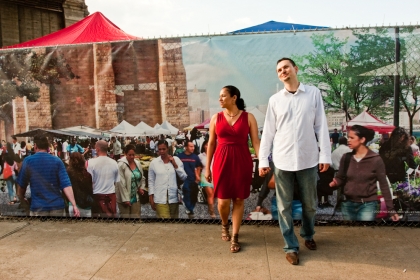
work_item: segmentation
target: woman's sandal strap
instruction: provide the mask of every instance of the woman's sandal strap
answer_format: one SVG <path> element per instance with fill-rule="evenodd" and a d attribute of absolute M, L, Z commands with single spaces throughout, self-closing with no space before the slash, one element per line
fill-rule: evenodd
<path fill-rule="evenodd" d="M 225 225 L 222 225 L 222 234 L 221 239 L 225 241 L 229 241 L 231 240 L 231 236 L 229 232 L 229 224 Z"/>
<path fill-rule="evenodd" d="M 238 241 L 238 234 L 234 234 L 231 240 L 231 243 L 230 250 L 232 253 L 236 253 L 240 251 L 241 247 Z"/>

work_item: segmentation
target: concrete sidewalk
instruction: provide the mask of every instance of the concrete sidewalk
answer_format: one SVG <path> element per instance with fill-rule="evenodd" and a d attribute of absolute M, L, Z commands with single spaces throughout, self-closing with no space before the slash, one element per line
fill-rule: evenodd
<path fill-rule="evenodd" d="M 73 221 L 65 220 L 44 222 L 37 220 L 18 222 L 8 220 L 0 222 L 0 279 L 193 279 L 420 279 L 420 228 L 394 227 L 359 227 L 335 226 L 316 227 L 315 239 L 318 245 L 318 251 L 309 251 L 303 244 L 301 239 L 300 265 L 292 266 L 285 259 L 285 255 L 282 249 L 283 243 L 278 227 L 270 226 L 245 225 L 241 227 L 240 238 L 242 249 L 238 254 L 229 253 L 229 243 L 220 239 L 221 229 L 220 225 L 160 223 L 144 223 Z"/>

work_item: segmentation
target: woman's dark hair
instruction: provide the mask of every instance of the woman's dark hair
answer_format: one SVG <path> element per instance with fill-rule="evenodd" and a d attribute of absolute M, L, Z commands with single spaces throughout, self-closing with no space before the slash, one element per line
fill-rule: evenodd
<path fill-rule="evenodd" d="M 408 146 L 409 144 L 409 136 L 405 129 L 401 127 L 396 127 L 392 132 L 388 141 L 390 141 L 391 147 L 392 149 L 396 149 L 398 147 L 404 148 Z"/>
<path fill-rule="evenodd" d="M 201 147 L 201 153 L 207 152 L 205 148 L 205 144 L 206 146 L 208 144 L 208 140 L 204 141 Z"/>
<path fill-rule="evenodd" d="M 77 152 L 75 152 L 70 154 L 69 167 L 78 170 L 76 169 L 81 169 L 85 168 L 85 161 L 84 157 L 81 153 Z"/>
<path fill-rule="evenodd" d="M 169 148 L 168 142 L 165 140 L 160 140 L 157 142 L 157 146 L 162 145 L 162 144 L 166 145 L 167 148 Z"/>
<path fill-rule="evenodd" d="M 25 148 L 26 146 L 26 142 L 24 141 L 22 141 L 20 147 L 21 145 L 21 149 Z"/>
<path fill-rule="evenodd" d="M 190 134 L 191 135 L 190 140 L 192 141 L 198 138 L 198 132 L 197 128 L 194 127 L 191 131 Z"/>
<path fill-rule="evenodd" d="M 241 110 L 245 111 L 246 107 L 244 100 L 241 97 L 241 95 L 239 89 L 234 86 L 230 85 L 226 86 L 222 88 L 224 89 L 228 92 L 231 97 L 236 96 L 237 96 L 236 103 L 237 106 L 239 110 Z"/>
<path fill-rule="evenodd" d="M 365 142 L 364 145 L 365 145 L 372 140 L 373 140 L 375 133 L 375 131 L 373 130 L 360 125 L 354 125 L 349 129 L 352 131 L 360 138 L 365 138 Z"/>
<path fill-rule="evenodd" d="M 126 154 L 131 150 L 133 150 L 135 154 L 136 149 L 134 145 L 130 144 L 126 146 L 125 145 L 124 152 Z"/>

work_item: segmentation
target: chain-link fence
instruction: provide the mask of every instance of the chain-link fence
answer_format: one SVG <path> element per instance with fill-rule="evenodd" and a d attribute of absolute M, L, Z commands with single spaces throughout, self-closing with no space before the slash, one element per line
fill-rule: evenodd
<path fill-rule="evenodd" d="M 283 87 L 276 76 L 275 63 L 281 57 L 291 57 L 299 67 L 298 78 L 303 83 L 317 86 L 322 91 L 333 150 L 340 146 L 333 130 L 337 129 L 338 136 L 348 136 L 350 126 L 359 124 L 373 129 L 377 132 L 369 145 L 370 149 L 381 153 L 392 188 L 394 207 L 400 216 L 400 222 L 390 222 L 386 217 L 365 223 L 346 221 L 340 209 L 336 210 L 337 196 L 335 192 L 318 192 L 317 225 L 391 225 L 420 226 L 420 182 L 416 171 L 420 161 L 416 137 L 420 134 L 419 105 L 417 99 L 418 78 L 420 69 L 420 35 L 417 26 L 352 29 L 331 29 L 316 31 L 278 32 L 158 39 L 42 48 L 7 50 L 0 50 L 0 138 L 12 143 L 11 135 L 18 135 L 18 141 L 31 142 L 34 135 L 46 135 L 55 144 L 49 147 L 50 152 L 68 164 L 68 156 L 63 149 L 64 140 L 76 136 L 86 159 L 96 156 L 93 139 L 108 139 L 113 135 L 119 137 L 123 147 L 127 138 L 136 146 L 136 153 L 146 177 L 150 162 L 158 153 L 150 145 L 150 138 L 163 134 L 172 136 L 172 155 L 182 148 L 182 132 L 176 140 L 177 132 L 204 122 L 220 109 L 217 102 L 220 86 L 233 83 L 240 88 L 250 112 L 254 114 L 261 130 L 269 97 Z M 245 202 L 244 223 L 277 225 L 274 191 L 263 191 L 264 180 L 255 172 L 252 183 L 250 196 Z M 182 203 L 178 205 L 179 219 L 165 219 L 164 222 L 209 223 L 220 223 L 216 201 L 213 206 L 209 206 L 205 189 L 199 187 L 193 220 Z M 10 189 L 3 178 L 0 182 L 0 212 L 4 219 L 40 219 L 53 220 L 72 219 L 60 217 L 38 218 L 30 217 L 29 207 L 17 202 L 14 184 Z M 117 211 L 111 221 L 132 222 L 161 221 L 149 204 L 141 204 L 141 219 L 122 219 Z M 395 124 L 404 127 L 408 134 L 415 137 L 411 142 L 403 138 L 393 142 L 391 135 Z M 21 158 L 31 154 L 31 145 L 15 149 L 20 156 L 14 159 L 21 169 Z M 108 218 L 84 218 L 74 219 L 80 221 L 105 222 Z M 155 126 L 167 120 L 172 127 Z M 215 209 L 215 219 L 210 216 L 209 207 Z M 27 199 L 32 196 L 30 185 L 26 193 Z M 295 213 L 299 213 L 299 204 L 296 198 Z M 113 156 L 114 151 L 110 146 L 108 155 Z M 3 149 L 2 163 L 8 150 Z M 125 120 L 128 125 L 117 128 Z M 204 123 L 202 133 L 207 133 Z"/>

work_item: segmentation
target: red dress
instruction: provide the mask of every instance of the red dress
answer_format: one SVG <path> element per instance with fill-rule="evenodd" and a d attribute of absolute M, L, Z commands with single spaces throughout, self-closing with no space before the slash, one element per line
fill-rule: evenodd
<path fill-rule="evenodd" d="M 253 164 L 248 145 L 248 135 L 250 131 L 248 121 L 248 112 L 242 112 L 237 121 L 231 126 L 226 119 L 222 111 L 217 116 L 216 128 L 217 144 L 216 150 L 214 156 L 212 169 L 214 185 L 215 197 L 222 199 L 233 199 L 237 198 L 244 199 L 248 198 L 250 194 L 250 188 L 252 180 Z"/>

